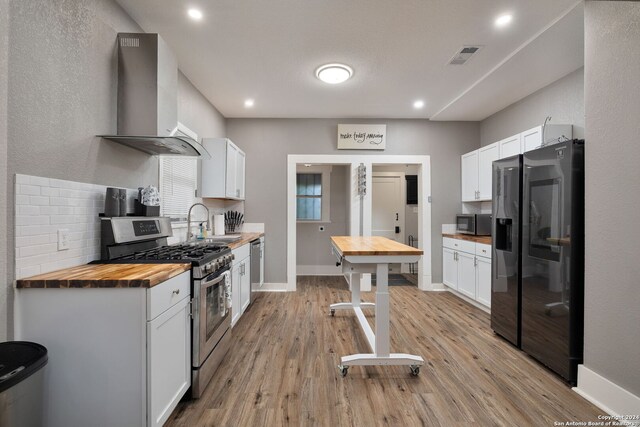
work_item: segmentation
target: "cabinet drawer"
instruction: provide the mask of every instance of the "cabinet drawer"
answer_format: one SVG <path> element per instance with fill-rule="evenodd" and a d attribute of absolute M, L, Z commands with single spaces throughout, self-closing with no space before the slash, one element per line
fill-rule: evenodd
<path fill-rule="evenodd" d="M 232 253 L 234 256 L 233 265 L 235 265 L 250 256 L 250 244 L 248 243 L 244 245 L 233 250 Z"/>
<path fill-rule="evenodd" d="M 492 254 L 491 245 L 484 244 L 480 243 L 476 243 L 476 247 L 475 254 L 478 256 L 482 257 L 491 258 Z"/>
<path fill-rule="evenodd" d="M 177 303 L 185 298 L 190 297 L 190 271 L 187 271 L 164 282 L 151 288 L 147 292 L 147 320 L 152 320 L 170 308 Z"/>
<path fill-rule="evenodd" d="M 443 246 L 458 251 L 467 252 L 471 254 L 475 254 L 475 243 L 473 242 L 463 240 L 444 237 L 443 240 Z"/>

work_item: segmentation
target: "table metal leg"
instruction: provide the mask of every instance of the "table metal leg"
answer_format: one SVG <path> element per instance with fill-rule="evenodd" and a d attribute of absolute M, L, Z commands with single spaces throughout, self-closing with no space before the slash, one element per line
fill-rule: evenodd
<path fill-rule="evenodd" d="M 331 315 L 337 309 L 353 309 L 370 346 L 372 353 L 355 354 L 341 357 L 341 363 L 339 369 L 342 376 L 346 376 L 349 366 L 378 366 L 401 365 L 409 366 L 412 375 L 419 375 L 420 366 L 425 363 L 422 357 L 415 355 L 400 353 L 390 353 L 389 323 L 390 319 L 389 312 L 388 263 L 376 264 L 376 304 L 360 302 L 360 273 L 353 273 L 351 283 L 352 303 L 338 303 L 330 305 Z M 375 336 L 367 320 L 362 312 L 361 308 L 375 306 Z"/>
<path fill-rule="evenodd" d="M 330 310 L 330 314 L 333 315 L 336 310 L 343 310 L 352 309 L 357 307 L 364 308 L 375 308 L 375 303 L 366 302 L 362 302 L 360 298 L 361 282 L 361 274 L 357 273 L 351 274 L 351 282 L 352 286 L 351 293 L 351 302 L 347 303 L 334 303 L 329 306 Z"/>

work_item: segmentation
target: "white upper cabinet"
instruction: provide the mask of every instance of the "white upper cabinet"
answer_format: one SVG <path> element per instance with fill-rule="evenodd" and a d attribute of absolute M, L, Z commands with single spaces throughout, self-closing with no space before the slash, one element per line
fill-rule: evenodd
<path fill-rule="evenodd" d="M 202 159 L 201 174 L 201 180 L 199 188 L 199 197 L 206 198 L 220 198 L 227 199 L 244 200 L 245 190 L 245 153 L 241 150 L 231 141 L 225 138 L 211 138 L 202 140 L 205 148 L 211 155 L 211 159 L 207 160 Z"/>
<path fill-rule="evenodd" d="M 530 151 L 539 148 L 542 144 L 542 126 L 538 126 L 521 133 L 522 144 L 523 148 L 523 152 Z"/>
<path fill-rule="evenodd" d="M 461 156 L 461 179 L 462 185 L 461 189 L 462 201 L 478 201 L 478 150 Z"/>
<path fill-rule="evenodd" d="M 236 165 L 236 185 L 238 193 L 238 198 L 244 201 L 245 197 L 245 161 L 246 157 L 245 153 L 239 150 L 237 154 Z"/>
<path fill-rule="evenodd" d="M 461 193 L 463 202 L 489 200 L 491 200 L 492 184 L 492 161 L 499 159 L 499 147 L 497 142 L 461 156 L 461 166 L 462 184 Z"/>
<path fill-rule="evenodd" d="M 492 200 L 492 163 L 500 158 L 499 151 L 499 147 L 498 142 L 490 145 L 483 147 L 478 150 L 478 180 L 479 184 L 478 189 L 478 200 Z"/>
<path fill-rule="evenodd" d="M 544 145 L 551 145 L 566 139 L 572 139 L 572 125 L 556 124 L 547 124 L 544 128 Z M 530 151 L 539 148 L 543 145 L 543 126 L 538 126 L 521 133 L 522 147 L 523 152 Z"/>
<path fill-rule="evenodd" d="M 521 134 L 518 134 L 511 137 L 502 140 L 498 142 L 499 147 L 500 159 L 505 158 L 520 154 L 523 152 L 521 140 Z"/>

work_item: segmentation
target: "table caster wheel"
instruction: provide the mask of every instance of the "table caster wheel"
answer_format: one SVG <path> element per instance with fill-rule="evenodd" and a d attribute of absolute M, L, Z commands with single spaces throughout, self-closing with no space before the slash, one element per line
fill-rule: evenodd
<path fill-rule="evenodd" d="M 332 317 L 335 316 L 335 311 L 336 310 L 332 309 L 330 310 L 330 314 Z"/>
<path fill-rule="evenodd" d="M 347 375 L 348 371 L 348 366 L 340 365 L 339 364 L 338 368 L 342 377 L 345 377 Z"/>
<path fill-rule="evenodd" d="M 410 368 L 412 377 L 413 376 L 418 376 L 420 371 L 420 366 L 416 365 L 411 365 Z"/>

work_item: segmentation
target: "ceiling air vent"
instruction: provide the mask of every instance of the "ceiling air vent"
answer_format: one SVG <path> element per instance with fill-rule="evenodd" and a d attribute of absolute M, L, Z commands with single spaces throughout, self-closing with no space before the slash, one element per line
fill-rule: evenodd
<path fill-rule="evenodd" d="M 480 50 L 482 46 L 463 46 L 461 50 L 456 53 L 449 63 L 451 65 L 462 65 L 466 63 L 476 52 Z"/>
<path fill-rule="evenodd" d="M 139 46 L 139 38 L 135 37 L 121 37 L 119 38 L 121 47 L 133 47 L 138 48 Z"/>

